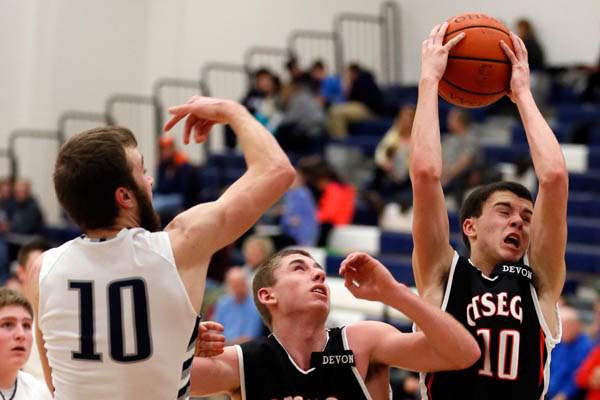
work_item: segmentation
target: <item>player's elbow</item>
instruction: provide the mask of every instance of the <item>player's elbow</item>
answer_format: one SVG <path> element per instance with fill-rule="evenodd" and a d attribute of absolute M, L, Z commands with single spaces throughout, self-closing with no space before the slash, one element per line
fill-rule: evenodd
<path fill-rule="evenodd" d="M 474 363 L 478 361 L 481 355 L 480 349 L 476 340 L 471 336 L 464 347 L 460 351 L 460 356 L 455 358 L 455 365 L 456 369 L 460 370 L 465 369 L 471 367 Z"/>
<path fill-rule="evenodd" d="M 280 188 L 284 192 L 291 186 L 294 181 L 296 177 L 296 172 L 294 168 L 286 157 L 281 159 L 271 165 L 268 171 L 266 172 L 272 182 L 273 182 L 274 186 L 273 188 Z"/>
<path fill-rule="evenodd" d="M 539 177 L 538 176 L 540 187 L 546 187 L 555 188 L 562 187 L 566 188 L 568 185 L 568 172 L 565 166 L 561 164 L 541 173 Z"/>
<path fill-rule="evenodd" d="M 413 160 L 410 167 L 411 179 L 413 183 L 426 182 L 436 182 L 441 180 L 441 172 L 442 174 L 441 166 L 437 166 L 435 163 L 425 160 Z"/>

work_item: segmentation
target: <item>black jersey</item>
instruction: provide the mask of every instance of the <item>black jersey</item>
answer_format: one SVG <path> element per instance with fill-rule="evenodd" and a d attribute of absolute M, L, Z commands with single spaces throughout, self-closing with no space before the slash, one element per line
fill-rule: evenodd
<path fill-rule="evenodd" d="M 265 338 L 245 343 L 240 346 L 242 355 L 238 350 L 238 356 L 244 359 L 240 364 L 241 400 L 265 400 L 291 398 L 299 396 L 306 400 L 324 400 L 330 398 L 356 400 L 371 399 L 364 382 L 354 364 L 354 357 L 348 346 L 345 337 L 345 328 L 333 328 L 328 331 L 328 340 L 323 353 L 313 353 L 311 359 L 311 367 L 306 371 L 299 368 L 273 334 Z"/>
<path fill-rule="evenodd" d="M 421 391 L 423 400 L 453 399 L 460 400 L 506 399 L 535 400 L 543 398 L 548 386 L 550 360 L 550 353 L 557 341 L 552 336 L 543 318 L 532 279 L 532 271 L 526 265 L 498 265 L 490 277 L 486 277 L 465 258 L 455 254 L 446 286 L 442 307 L 464 325 L 478 341 L 481 349 L 481 357 L 474 365 L 466 370 L 421 374 Z"/>

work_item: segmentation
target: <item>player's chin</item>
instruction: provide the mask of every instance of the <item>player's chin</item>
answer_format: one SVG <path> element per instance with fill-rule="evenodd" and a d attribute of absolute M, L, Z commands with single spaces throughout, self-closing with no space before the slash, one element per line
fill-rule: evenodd
<path fill-rule="evenodd" d="M 524 253 L 521 249 L 504 247 L 500 249 L 499 254 L 500 252 L 500 257 L 504 262 L 511 263 L 516 263 L 523 257 Z"/>

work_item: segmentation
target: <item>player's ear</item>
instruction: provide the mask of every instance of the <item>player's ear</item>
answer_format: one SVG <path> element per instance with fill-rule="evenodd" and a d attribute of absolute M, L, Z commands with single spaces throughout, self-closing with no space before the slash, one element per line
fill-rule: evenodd
<path fill-rule="evenodd" d="M 132 192 L 128 189 L 124 187 L 118 187 L 115 192 L 115 201 L 120 208 L 129 209 L 135 206 L 135 198 Z"/>
<path fill-rule="evenodd" d="M 477 232 L 475 224 L 475 218 L 470 217 L 465 219 L 462 226 L 463 232 L 466 236 L 470 238 L 474 238 L 477 236 Z"/>
<path fill-rule="evenodd" d="M 260 288 L 257 293 L 258 300 L 263 304 L 267 305 L 268 304 L 276 304 L 277 300 L 271 288 L 265 287 L 267 288 Z"/>

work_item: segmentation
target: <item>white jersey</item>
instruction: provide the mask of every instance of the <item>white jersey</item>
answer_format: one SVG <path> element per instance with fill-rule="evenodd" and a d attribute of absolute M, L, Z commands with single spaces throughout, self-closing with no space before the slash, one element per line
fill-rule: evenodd
<path fill-rule="evenodd" d="M 38 380 L 31 375 L 19 370 L 15 384 L 12 388 L 6 390 L 0 389 L 3 399 L 22 400 L 53 400 L 47 387 L 43 382 Z"/>
<path fill-rule="evenodd" d="M 199 319 L 191 304 L 177 270 L 168 235 L 164 232 L 152 233 L 140 228 L 121 230 L 115 238 L 100 241 L 82 237 L 75 239 L 45 253 L 40 276 L 39 321 L 52 374 L 56 400 L 95 399 L 146 399 L 188 399 L 190 371 Z"/>

